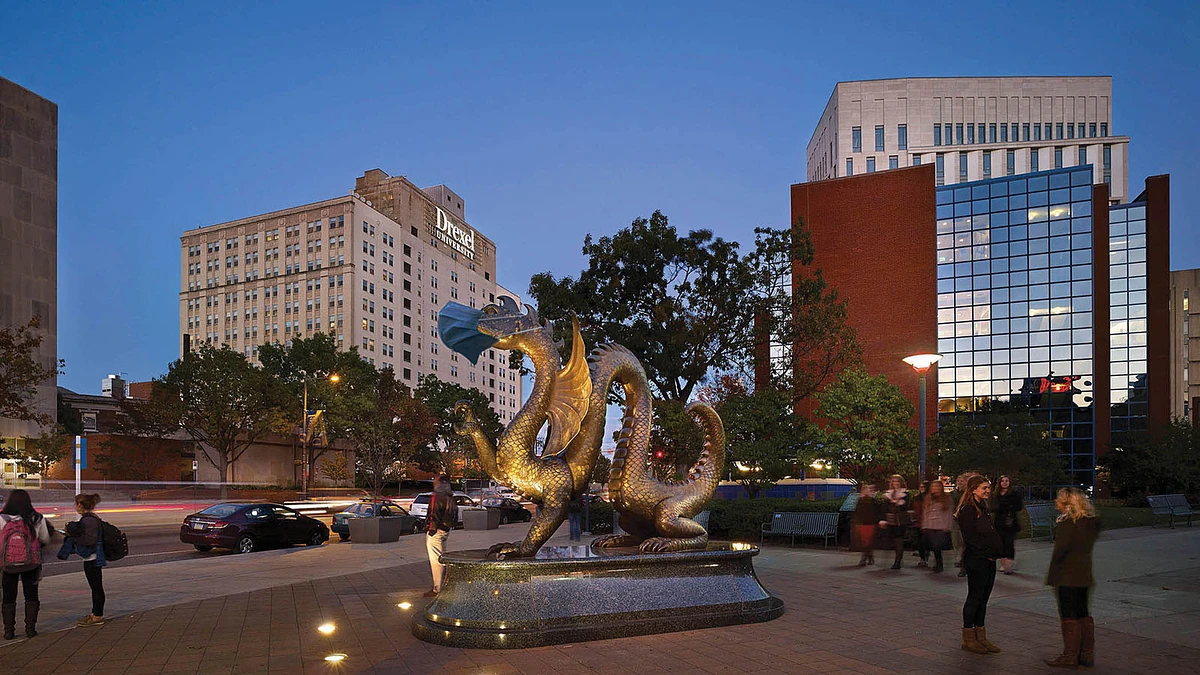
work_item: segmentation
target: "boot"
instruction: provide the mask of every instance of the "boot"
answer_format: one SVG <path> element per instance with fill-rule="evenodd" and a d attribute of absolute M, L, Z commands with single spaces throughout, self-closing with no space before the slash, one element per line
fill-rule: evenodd
<path fill-rule="evenodd" d="M 999 653 L 1002 651 L 999 647 L 987 640 L 985 627 L 981 626 L 977 626 L 975 629 L 975 634 L 978 642 L 990 653 Z"/>
<path fill-rule="evenodd" d="M 34 638 L 37 634 L 35 628 L 40 607 L 40 601 L 26 601 L 24 607 L 25 629 L 25 634 L 27 638 Z"/>
<path fill-rule="evenodd" d="M 1094 665 L 1094 649 L 1095 645 L 1094 622 L 1093 618 L 1089 616 L 1078 620 L 1080 627 L 1080 646 L 1078 660 L 1079 667 L 1090 668 Z"/>
<path fill-rule="evenodd" d="M 8 641 L 15 638 L 16 603 L 6 603 L 0 606 L 0 615 L 2 615 L 3 627 L 3 638 Z"/>
<path fill-rule="evenodd" d="M 1046 664 L 1052 667 L 1075 668 L 1078 664 L 1078 656 L 1080 651 L 1081 637 L 1081 629 L 1079 620 L 1071 619 L 1060 619 L 1064 645 L 1063 653 L 1053 659 L 1043 660 Z"/>
<path fill-rule="evenodd" d="M 988 649 L 977 640 L 975 628 L 962 628 L 962 648 L 977 654 L 989 654 Z"/>

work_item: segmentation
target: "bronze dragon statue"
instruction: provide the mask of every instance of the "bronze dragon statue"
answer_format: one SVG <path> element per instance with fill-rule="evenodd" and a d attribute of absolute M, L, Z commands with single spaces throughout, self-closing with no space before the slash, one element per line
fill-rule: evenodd
<path fill-rule="evenodd" d="M 705 450 L 686 481 L 675 483 L 658 482 L 646 472 L 651 416 L 649 385 L 640 362 L 622 345 L 600 345 L 587 356 L 577 320 L 572 317 L 572 340 L 568 363 L 564 366 L 549 325 L 542 324 L 532 306 L 523 314 L 512 299 L 501 295 L 499 302 L 477 310 L 449 302 L 439 316 L 439 330 L 445 344 L 474 362 L 484 349 L 521 350 L 534 365 L 535 380 L 528 399 L 495 444 L 484 434 L 469 405 L 458 404 L 455 432 L 473 440 L 483 468 L 494 478 L 541 505 L 523 542 L 495 545 L 489 553 L 498 557 L 532 557 L 565 519 L 569 501 L 585 492 L 603 441 L 608 391 L 614 383 L 622 385 L 626 397 L 624 421 L 610 475 L 610 486 L 622 528 L 631 534 L 597 539 L 598 546 L 642 545 L 642 551 L 674 551 L 705 547 L 708 533 L 689 517 L 699 512 L 714 492 L 724 461 L 724 434 L 719 417 L 708 404 L 692 403 L 688 409 L 699 415 L 706 432 Z M 550 424 L 541 458 L 534 454 L 534 443 L 542 426 Z"/>

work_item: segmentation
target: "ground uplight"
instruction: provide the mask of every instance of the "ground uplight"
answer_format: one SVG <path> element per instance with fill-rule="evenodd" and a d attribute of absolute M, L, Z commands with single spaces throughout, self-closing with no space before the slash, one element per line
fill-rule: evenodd
<path fill-rule="evenodd" d="M 326 623 L 321 625 L 316 629 L 321 633 L 327 635 L 332 634 L 336 630 L 336 626 L 332 623 Z"/>
<path fill-rule="evenodd" d="M 339 663 L 346 659 L 346 654 L 342 653 L 335 653 L 326 656 L 324 660 L 331 663 Z"/>

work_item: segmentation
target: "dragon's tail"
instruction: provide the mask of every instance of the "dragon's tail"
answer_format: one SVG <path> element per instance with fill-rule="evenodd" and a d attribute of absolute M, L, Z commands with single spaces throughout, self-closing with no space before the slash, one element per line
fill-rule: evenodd
<path fill-rule="evenodd" d="M 622 503 L 624 487 L 627 480 L 641 475 L 638 467 L 645 464 L 649 439 L 649 423 L 652 413 L 648 382 L 642 365 L 630 351 L 619 344 L 609 343 L 597 346 L 589 357 L 593 370 L 593 398 L 598 400 L 593 404 L 601 411 L 605 410 L 608 389 L 614 382 L 623 385 L 626 396 L 622 426 L 619 432 L 611 465 L 609 483 L 610 496 L 614 504 Z M 601 415 L 600 422 L 602 430 L 603 420 Z"/>
<path fill-rule="evenodd" d="M 695 401 L 687 405 L 686 411 L 699 417 L 705 436 L 703 448 L 697 460 L 688 473 L 686 481 L 701 484 L 708 495 L 712 493 L 718 484 L 725 465 L 726 453 L 726 442 L 723 424 L 717 412 L 707 402 Z"/>

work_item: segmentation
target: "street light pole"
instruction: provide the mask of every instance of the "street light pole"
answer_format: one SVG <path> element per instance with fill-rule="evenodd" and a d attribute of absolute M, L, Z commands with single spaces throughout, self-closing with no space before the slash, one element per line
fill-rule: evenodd
<path fill-rule="evenodd" d="M 919 469 L 920 483 L 926 479 L 927 451 L 926 394 L 927 390 L 926 373 L 934 364 L 942 358 L 940 354 L 919 354 L 904 358 L 903 361 L 913 367 L 919 377 Z"/>
<path fill-rule="evenodd" d="M 308 430 L 308 412 L 307 373 L 304 373 L 303 387 L 302 434 L 302 478 L 301 501 L 306 501 L 308 497 L 309 459 Z"/>

